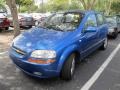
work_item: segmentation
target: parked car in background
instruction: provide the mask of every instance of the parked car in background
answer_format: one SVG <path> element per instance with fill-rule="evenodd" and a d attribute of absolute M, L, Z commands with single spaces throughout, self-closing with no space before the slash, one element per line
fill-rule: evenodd
<path fill-rule="evenodd" d="M 118 32 L 120 32 L 120 15 L 116 15 L 117 25 Z"/>
<path fill-rule="evenodd" d="M 120 24 L 119 17 L 117 16 L 107 16 L 106 19 L 107 23 L 109 27 L 108 32 L 108 36 L 113 36 L 111 37 L 116 38 L 118 34 L 120 31 Z"/>
<path fill-rule="evenodd" d="M 44 20 L 48 17 L 49 14 L 43 13 L 45 14 L 41 13 L 33 13 L 29 14 L 33 16 L 31 17 L 33 17 L 35 21 L 35 25 L 37 26 L 38 25 Z"/>
<path fill-rule="evenodd" d="M 10 56 L 13 61 L 21 70 L 30 75 L 35 77 L 44 78 L 48 78 L 52 77 L 59 76 L 63 79 L 68 80 L 72 79 L 72 77 L 74 74 L 76 62 L 80 62 L 82 60 L 87 56 L 91 54 L 91 53 L 99 48 L 103 50 L 107 48 L 107 37 L 108 29 L 107 25 L 104 20 L 105 20 L 104 16 L 100 13 L 97 13 L 93 11 L 82 11 L 72 10 L 74 11 L 69 11 L 61 13 L 56 13 L 51 16 L 45 20 L 37 27 L 33 28 L 30 30 L 21 34 L 16 38 L 13 41 L 10 51 Z"/>
<path fill-rule="evenodd" d="M 4 13 L 0 13 L 0 32 L 4 30 L 8 30 L 10 26 L 10 22 L 6 15 Z"/>
<path fill-rule="evenodd" d="M 28 14 L 24 14 L 20 13 L 22 14 L 18 14 L 18 18 L 20 27 L 25 28 L 25 27 L 32 28 L 33 25 L 34 27 L 35 23 L 35 22 L 32 16 Z M 12 18 L 10 18 L 11 24 L 9 25 L 13 26 L 13 22 Z"/>

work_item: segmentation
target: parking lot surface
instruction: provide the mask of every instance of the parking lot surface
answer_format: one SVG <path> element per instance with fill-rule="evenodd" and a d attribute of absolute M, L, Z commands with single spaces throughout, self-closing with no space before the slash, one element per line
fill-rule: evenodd
<path fill-rule="evenodd" d="M 6 44 L 7 41 L 6 42 L 4 41 L 1 42 L 1 38 L 5 37 L 4 35 L 0 34 L 0 90 L 81 90 L 81 89 L 88 81 L 101 66 L 110 55 L 113 52 L 120 42 L 120 34 L 117 39 L 110 39 L 108 43 L 109 44 L 107 49 L 104 51 L 98 50 L 93 53 L 89 56 L 82 62 L 78 65 L 77 64 L 76 71 L 74 77 L 71 81 L 65 81 L 58 78 L 44 79 L 33 78 L 27 75 L 26 75 L 15 66 L 10 59 L 8 55 L 8 51 L 10 42 Z M 91 87 L 90 90 L 120 90 L 120 49 L 114 56 L 109 64 L 105 69 L 100 76 Z M 12 40 L 12 36 L 10 33 L 11 36 L 8 38 L 11 38 L 10 41 Z M 6 48 L 4 48 L 5 46 L 6 45 Z"/>

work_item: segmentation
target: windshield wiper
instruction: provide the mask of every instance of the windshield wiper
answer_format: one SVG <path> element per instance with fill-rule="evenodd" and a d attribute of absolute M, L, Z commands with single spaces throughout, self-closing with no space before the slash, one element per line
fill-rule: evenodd
<path fill-rule="evenodd" d="M 64 31 L 58 27 L 51 25 L 46 27 L 49 29 L 52 29 L 56 31 Z"/>
<path fill-rule="evenodd" d="M 49 28 L 41 26 L 37 26 L 35 27 L 46 29 L 47 29 Z"/>

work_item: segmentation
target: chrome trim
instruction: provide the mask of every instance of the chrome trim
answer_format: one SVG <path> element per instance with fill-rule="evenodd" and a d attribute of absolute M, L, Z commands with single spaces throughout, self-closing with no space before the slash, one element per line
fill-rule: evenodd
<path fill-rule="evenodd" d="M 21 50 L 14 47 L 12 47 L 13 50 L 19 54 L 23 55 L 27 54 L 25 52 Z"/>

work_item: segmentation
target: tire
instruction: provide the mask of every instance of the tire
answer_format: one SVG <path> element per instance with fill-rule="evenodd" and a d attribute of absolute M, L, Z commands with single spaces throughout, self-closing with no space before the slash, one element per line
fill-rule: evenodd
<path fill-rule="evenodd" d="M 35 26 L 38 26 L 39 25 L 39 21 L 36 21 L 35 24 Z"/>
<path fill-rule="evenodd" d="M 106 37 L 101 47 L 100 48 L 101 50 L 105 50 L 107 48 L 108 44 L 108 38 Z"/>
<path fill-rule="evenodd" d="M 9 27 L 6 27 L 5 30 L 9 30 Z"/>
<path fill-rule="evenodd" d="M 71 80 L 74 74 L 75 68 L 75 54 L 71 54 L 68 58 L 64 64 L 64 65 L 61 71 L 61 79 L 66 80 Z"/>
<path fill-rule="evenodd" d="M 116 27 L 115 30 L 115 31 L 112 36 L 115 40 L 116 39 L 118 35 L 118 31 Z"/>
<path fill-rule="evenodd" d="M 111 36 L 115 39 L 116 39 L 118 35 L 118 33 L 116 32 Z"/>
<path fill-rule="evenodd" d="M 4 29 L 0 29 L 0 32 L 4 31 L 2 30 Z"/>
<path fill-rule="evenodd" d="M 32 25 L 31 25 L 27 27 L 29 28 L 28 29 L 32 28 Z"/>

